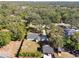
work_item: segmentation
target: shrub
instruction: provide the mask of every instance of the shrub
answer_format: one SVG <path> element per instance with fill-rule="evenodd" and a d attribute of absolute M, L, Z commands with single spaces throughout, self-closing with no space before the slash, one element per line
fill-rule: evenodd
<path fill-rule="evenodd" d="M 63 29 L 60 27 L 53 25 L 51 25 L 51 29 L 49 35 L 50 35 L 49 39 L 52 43 L 54 48 L 55 47 L 56 48 L 61 47 L 62 48 L 64 44 L 64 40 Z M 60 30 L 61 29 L 63 30 Z"/>
<path fill-rule="evenodd" d="M 0 31 L 0 46 L 3 46 L 7 44 L 11 41 L 11 32 L 7 31 Z"/>
<path fill-rule="evenodd" d="M 15 41 L 19 39 L 19 33 L 16 33 L 12 32 L 12 37 L 11 35 L 12 39 L 10 40 Z"/>
<path fill-rule="evenodd" d="M 41 52 L 35 52 L 35 57 L 41 57 L 42 53 L 41 55 Z"/>
<path fill-rule="evenodd" d="M 79 44 L 78 42 L 75 46 L 75 50 L 79 50 Z"/>

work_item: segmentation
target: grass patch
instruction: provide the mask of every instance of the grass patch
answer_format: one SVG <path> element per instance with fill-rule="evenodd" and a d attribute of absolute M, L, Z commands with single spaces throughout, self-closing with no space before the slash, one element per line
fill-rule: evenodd
<path fill-rule="evenodd" d="M 19 54 L 20 57 L 40 57 L 38 58 L 42 57 L 42 53 L 37 51 L 38 52 L 31 52 L 33 53 L 29 52 L 24 53 L 24 52 Z"/>

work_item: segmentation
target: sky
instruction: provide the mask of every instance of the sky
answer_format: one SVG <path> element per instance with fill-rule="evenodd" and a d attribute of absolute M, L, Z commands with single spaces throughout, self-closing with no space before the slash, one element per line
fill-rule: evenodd
<path fill-rule="evenodd" d="M 70 1 L 74 2 L 77 1 L 78 3 L 79 0 L 0 0 L 1 1 L 67 1 L 72 2 Z"/>

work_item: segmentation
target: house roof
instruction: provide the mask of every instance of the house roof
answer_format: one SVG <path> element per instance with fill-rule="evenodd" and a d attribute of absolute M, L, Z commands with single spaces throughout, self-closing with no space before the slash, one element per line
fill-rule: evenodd
<path fill-rule="evenodd" d="M 50 53 L 48 54 L 54 53 L 54 52 L 53 48 L 48 45 L 44 45 L 43 47 L 42 45 L 42 49 L 43 53 Z"/>
<path fill-rule="evenodd" d="M 36 33 L 31 33 L 27 35 L 27 39 L 30 40 L 40 40 L 40 38 L 38 34 Z"/>
<path fill-rule="evenodd" d="M 66 35 L 72 35 L 76 32 L 79 32 L 78 28 L 77 30 L 73 29 L 64 29 Z"/>
<path fill-rule="evenodd" d="M 75 29 L 66 29 L 64 30 L 66 35 L 73 35 L 73 34 L 75 31 Z"/>
<path fill-rule="evenodd" d="M 31 33 L 27 35 L 27 40 L 35 40 L 44 41 L 48 41 L 48 38 L 47 37 L 42 35 L 41 37 L 38 33 Z"/>

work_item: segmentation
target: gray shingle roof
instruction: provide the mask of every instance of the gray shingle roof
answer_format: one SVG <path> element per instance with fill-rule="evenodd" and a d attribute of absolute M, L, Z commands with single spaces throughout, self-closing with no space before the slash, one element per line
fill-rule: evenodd
<path fill-rule="evenodd" d="M 27 35 L 27 40 L 37 40 L 41 41 L 48 40 L 48 38 L 47 37 L 42 35 L 43 36 L 39 36 L 39 34 L 37 33 L 31 33 Z"/>
<path fill-rule="evenodd" d="M 45 46 L 42 46 L 43 53 L 54 53 L 54 52 L 53 48 L 48 45 L 43 45 Z"/>
<path fill-rule="evenodd" d="M 38 34 L 36 33 L 32 33 L 27 35 L 27 40 L 40 40 L 40 38 Z"/>

